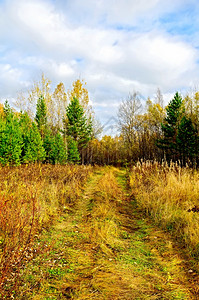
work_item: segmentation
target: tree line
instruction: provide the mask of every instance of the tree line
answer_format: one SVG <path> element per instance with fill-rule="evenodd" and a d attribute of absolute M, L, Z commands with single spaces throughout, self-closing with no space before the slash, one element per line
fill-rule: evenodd
<path fill-rule="evenodd" d="M 99 137 L 100 126 L 89 103 L 89 95 L 84 81 L 79 79 L 74 82 L 71 90 L 65 91 L 64 83 L 59 83 L 52 93 L 50 89 L 50 81 L 43 76 L 41 82 L 36 82 L 27 97 L 20 93 L 17 103 L 18 107 L 15 111 L 7 102 L 0 106 L 0 163 L 4 165 L 18 165 L 22 163 L 30 163 L 39 162 L 55 164 L 77 163 L 88 164 L 106 164 L 121 165 L 132 164 L 139 160 L 154 160 L 179 161 L 184 165 L 197 165 L 199 153 L 199 93 L 195 92 L 192 96 L 188 95 L 183 98 L 177 91 L 166 107 L 164 107 L 162 94 L 159 89 L 154 100 L 148 99 L 144 106 L 140 93 L 130 94 L 120 105 L 118 111 L 118 127 L 119 133 L 116 137 L 108 136 Z"/>
<path fill-rule="evenodd" d="M 13 110 L 7 101 L 0 108 L 0 163 L 3 165 L 19 165 L 23 163 L 27 164 L 37 162 L 56 164 L 77 163 L 81 162 L 84 163 L 83 150 L 87 145 L 93 136 L 93 120 L 92 113 L 88 107 L 88 101 L 84 98 L 81 105 L 76 95 L 80 96 L 86 92 L 82 81 L 78 80 L 73 85 L 73 90 L 68 93 L 70 97 L 68 104 L 64 107 L 62 102 L 54 102 L 54 107 L 52 101 L 52 97 L 43 90 L 38 88 L 33 91 L 28 100 L 32 100 L 33 92 L 41 93 L 36 102 L 35 115 L 33 115 L 34 107 L 32 103 L 32 110 L 28 109 L 18 112 Z M 63 91 L 63 83 L 55 90 L 56 92 L 59 87 L 59 97 L 67 96 Z M 43 77 L 42 88 L 47 84 L 47 80 Z M 57 101 L 58 96 L 54 97 Z M 57 114 L 54 113 L 57 109 Z"/>
<path fill-rule="evenodd" d="M 90 142 L 93 149 L 94 160 L 101 164 L 112 164 L 119 165 L 132 164 L 140 160 L 172 161 L 177 161 L 183 165 L 198 165 L 199 161 L 199 92 L 195 92 L 191 98 L 190 94 L 183 98 L 177 91 L 166 107 L 163 104 L 163 97 L 159 89 L 153 102 L 149 98 L 146 102 L 145 107 L 143 107 L 141 95 L 138 93 L 130 94 L 127 99 L 120 104 L 118 111 L 118 126 L 120 130 L 120 134 L 116 137 L 104 136 L 100 141 L 96 140 Z"/>

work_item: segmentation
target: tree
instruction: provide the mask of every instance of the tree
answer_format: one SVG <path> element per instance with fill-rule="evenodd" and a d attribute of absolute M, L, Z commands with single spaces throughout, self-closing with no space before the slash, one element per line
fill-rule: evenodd
<path fill-rule="evenodd" d="M 119 127 L 122 137 L 127 149 L 128 149 L 127 154 L 127 159 L 130 160 L 135 160 L 137 159 L 136 155 L 137 155 L 139 149 L 138 140 L 138 132 L 140 128 L 141 122 L 141 118 L 139 117 L 141 112 L 142 108 L 141 102 L 139 94 L 135 92 L 133 95 L 129 94 L 128 98 L 124 101 L 121 104 L 118 111 L 118 123 Z"/>
<path fill-rule="evenodd" d="M 43 142 L 40 135 L 37 125 L 33 122 L 32 122 L 27 113 L 22 113 L 24 114 L 21 114 L 19 122 L 22 132 L 23 144 L 21 156 L 21 161 L 25 163 L 29 163 L 41 161 L 42 162 L 45 158 L 45 150 L 43 146 Z"/>
<path fill-rule="evenodd" d="M 72 163 L 78 163 L 80 160 L 80 155 L 78 149 L 77 141 L 75 141 L 72 137 L 68 137 L 68 147 L 67 145 L 68 151 L 68 161 Z"/>
<path fill-rule="evenodd" d="M 54 164 L 55 160 L 54 159 L 54 137 L 51 130 L 49 129 L 48 129 L 45 134 L 43 141 L 45 152 L 46 152 L 45 163 L 49 163 Z"/>
<path fill-rule="evenodd" d="M 13 112 L 9 105 L 7 101 L 6 100 L 4 107 L 4 113 L 3 117 L 0 118 L 0 162 L 4 165 L 20 165 L 21 161 L 21 155 L 23 143 L 22 132 L 21 128 L 20 128 L 18 116 Z"/>
<path fill-rule="evenodd" d="M 83 107 L 84 111 L 86 111 L 88 107 L 89 101 L 89 97 L 88 90 L 86 88 L 86 82 L 84 82 L 84 80 L 77 79 L 77 80 L 73 82 L 72 87 L 72 88 L 69 92 L 68 90 L 68 95 L 69 101 L 71 101 L 75 98 L 79 100 L 80 105 Z"/>
<path fill-rule="evenodd" d="M 36 122 L 40 133 L 42 138 L 43 138 L 47 127 L 47 110 L 45 100 L 43 96 L 41 95 L 38 100 L 37 103 L 35 119 Z"/>
<path fill-rule="evenodd" d="M 181 120 L 180 124 L 179 125 L 178 132 L 176 140 L 178 148 L 179 151 L 181 156 L 181 161 L 183 162 L 184 166 L 188 160 L 193 161 L 196 156 L 197 152 L 196 144 L 197 146 L 197 132 L 194 128 L 192 122 L 190 118 L 188 118 L 184 115 Z"/>
<path fill-rule="evenodd" d="M 46 153 L 46 158 L 45 162 L 47 163 L 56 164 L 65 164 L 67 161 L 67 152 L 66 145 L 64 141 L 63 136 L 59 133 L 58 132 L 55 136 L 53 133 L 49 128 L 46 132 L 44 139 L 44 146 Z"/>
<path fill-rule="evenodd" d="M 58 163 L 64 165 L 62 164 L 66 164 L 67 160 L 67 152 L 65 143 L 63 137 L 60 133 L 57 133 L 54 138 L 53 149 L 54 163 L 56 164 Z"/>
<path fill-rule="evenodd" d="M 165 150 L 167 160 L 174 159 L 174 160 L 179 159 L 179 155 L 177 142 L 176 139 L 177 137 L 179 124 L 183 113 L 183 103 L 182 98 L 177 91 L 172 100 L 171 100 L 166 109 L 166 117 L 163 123 L 162 124 L 163 138 L 158 140 L 157 142 L 157 146 L 162 149 Z"/>
<path fill-rule="evenodd" d="M 66 119 L 64 120 L 65 128 L 65 133 L 73 139 L 77 144 L 78 149 L 81 154 L 82 158 L 82 163 L 84 163 L 83 160 L 83 150 L 87 145 L 92 136 L 92 124 L 91 120 L 86 118 L 83 108 L 80 104 L 78 99 L 77 98 L 73 98 L 73 99 L 68 106 L 66 110 Z"/>
<path fill-rule="evenodd" d="M 80 104 L 83 108 L 84 114 L 87 119 L 92 123 L 92 132 L 93 136 L 97 137 L 101 132 L 101 129 L 102 127 L 99 121 L 97 120 L 96 119 L 95 114 L 93 110 L 91 105 L 89 105 L 89 101 L 90 101 L 88 90 L 87 91 L 86 85 L 87 83 L 83 80 L 78 79 L 74 81 L 72 85 L 72 89 L 68 91 L 67 95 L 69 103 L 75 98 L 78 99 Z"/>
<path fill-rule="evenodd" d="M 68 97 L 65 91 L 65 88 L 63 83 L 61 81 L 56 87 L 52 96 L 52 98 L 54 102 L 54 108 L 55 114 L 54 112 L 53 128 L 54 128 L 56 132 L 62 129 L 63 125 L 63 118 L 65 118 L 66 113 L 66 109 L 68 102 Z"/>

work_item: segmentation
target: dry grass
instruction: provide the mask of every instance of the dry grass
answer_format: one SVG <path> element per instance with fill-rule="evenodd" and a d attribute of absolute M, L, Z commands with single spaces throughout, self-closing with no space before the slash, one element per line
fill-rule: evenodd
<path fill-rule="evenodd" d="M 110 171 L 106 172 L 104 176 L 100 179 L 98 183 L 95 187 L 93 194 L 92 204 L 93 206 L 92 211 L 92 215 L 86 229 L 90 236 L 90 240 L 98 246 L 100 246 L 105 251 L 111 252 L 109 251 L 118 241 L 118 226 L 117 221 L 116 206 L 117 202 L 121 197 L 121 191 L 118 186 L 114 175 L 111 169 Z M 108 250 L 107 245 L 109 248 Z"/>
<path fill-rule="evenodd" d="M 49 228 L 57 218 L 63 210 L 69 210 L 74 205 L 82 190 L 84 184 L 91 172 L 91 167 L 77 166 L 62 166 L 40 165 L 33 165 L 31 166 L 22 166 L 13 168 L 9 167 L 0 167 L 0 275 L 0 293 L 2 300 L 4 296 L 11 297 L 11 290 L 14 284 L 16 289 L 18 273 L 22 265 L 27 261 L 33 258 L 34 254 L 32 251 L 31 245 L 43 228 Z"/>
<path fill-rule="evenodd" d="M 171 164 L 170 167 L 166 164 L 159 165 L 157 162 L 152 163 L 148 162 L 143 163 L 138 163 L 137 166 L 133 167 L 130 174 L 129 181 L 133 196 L 135 197 L 139 207 L 143 209 L 154 218 L 155 222 L 165 228 L 171 231 L 173 235 L 186 245 L 191 254 L 198 258 L 199 258 L 199 238 L 198 240 L 199 232 L 199 172 L 188 168 L 182 168 L 176 164 Z"/>
<path fill-rule="evenodd" d="M 64 167 L 40 166 L 33 166 L 29 172 L 30 168 L 23 167 L 12 169 L 2 169 L 7 172 L 7 178 L 13 174 L 17 179 L 19 183 L 23 181 L 27 184 L 23 195 L 31 191 L 26 187 L 31 185 L 34 198 L 30 204 L 35 202 L 33 229 L 28 222 L 27 236 L 31 228 L 31 238 L 35 239 L 31 244 L 24 241 L 24 256 L 19 269 L 18 279 L 15 286 L 11 276 L 4 279 L 4 285 L 1 299 L 22 299 L 47 300 L 74 299 L 78 300 L 89 299 L 125 300 L 137 299 L 163 299 L 167 300 L 176 299 L 195 299 L 192 292 L 192 287 L 187 276 L 182 259 L 164 233 L 156 229 L 144 220 L 142 212 L 136 210 L 136 205 L 131 200 L 125 188 L 125 170 L 120 170 L 110 167 L 90 169 L 79 166 Z M 142 183 L 141 179 L 133 186 L 137 196 Z M 150 187 L 153 181 L 149 182 L 146 176 L 146 184 Z M 7 270 L 14 270 L 12 264 Z M 24 209 L 22 216 L 29 210 Z M 17 190 L 17 183 L 12 192 Z M 88 184 L 83 185 L 86 179 Z M 39 231 L 45 226 L 45 230 Z"/>

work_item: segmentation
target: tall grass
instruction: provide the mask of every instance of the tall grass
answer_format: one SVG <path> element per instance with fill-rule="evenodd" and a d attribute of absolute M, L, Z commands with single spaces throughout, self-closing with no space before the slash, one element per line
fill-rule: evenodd
<path fill-rule="evenodd" d="M 98 182 L 93 193 L 93 197 L 92 201 L 93 205 L 92 212 L 91 211 L 92 216 L 88 224 L 86 229 L 90 237 L 90 241 L 101 248 L 102 251 L 109 253 L 111 248 L 113 248 L 119 243 L 118 234 L 118 229 L 116 207 L 117 201 L 121 198 L 122 192 L 119 187 L 117 183 L 116 179 L 114 175 L 114 170 L 112 167 L 111 169 L 107 168 L 106 172 Z"/>
<path fill-rule="evenodd" d="M 169 167 L 165 162 L 161 165 L 156 162 L 142 162 L 133 167 L 129 176 L 129 183 L 132 193 L 136 200 L 139 207 L 151 215 L 157 224 L 168 230 L 187 247 L 191 254 L 198 258 L 199 258 L 199 172 L 188 168 L 182 168 L 177 164 L 171 163 Z"/>
<path fill-rule="evenodd" d="M 76 199 L 79 197 L 83 186 L 88 177 L 91 172 L 91 167 L 79 166 L 69 165 L 71 166 L 33 165 L 32 166 L 8 167 L 0 167 L 0 297 L 11 297 L 11 286 L 16 285 L 19 269 L 24 265 L 27 260 L 32 259 L 34 253 L 31 244 L 43 228 L 48 228 L 57 218 L 63 210 L 70 210 L 71 206 L 75 206 Z"/>

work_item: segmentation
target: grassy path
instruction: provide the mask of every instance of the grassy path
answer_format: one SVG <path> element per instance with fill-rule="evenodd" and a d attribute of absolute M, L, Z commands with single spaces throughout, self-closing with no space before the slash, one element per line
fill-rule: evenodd
<path fill-rule="evenodd" d="M 153 226 L 138 210 L 125 189 L 125 172 L 112 168 L 103 168 L 95 171 L 84 190 L 83 194 L 71 211 L 65 212 L 51 229 L 44 233 L 38 242 L 45 246 L 37 253 L 32 261 L 27 266 L 22 275 L 20 293 L 16 299 L 32 299 L 37 300 L 42 299 L 46 300 L 55 299 L 108 299 L 112 300 L 127 299 L 199 299 L 197 280 L 198 276 L 190 269 L 177 249 L 174 242 L 162 231 Z"/>

